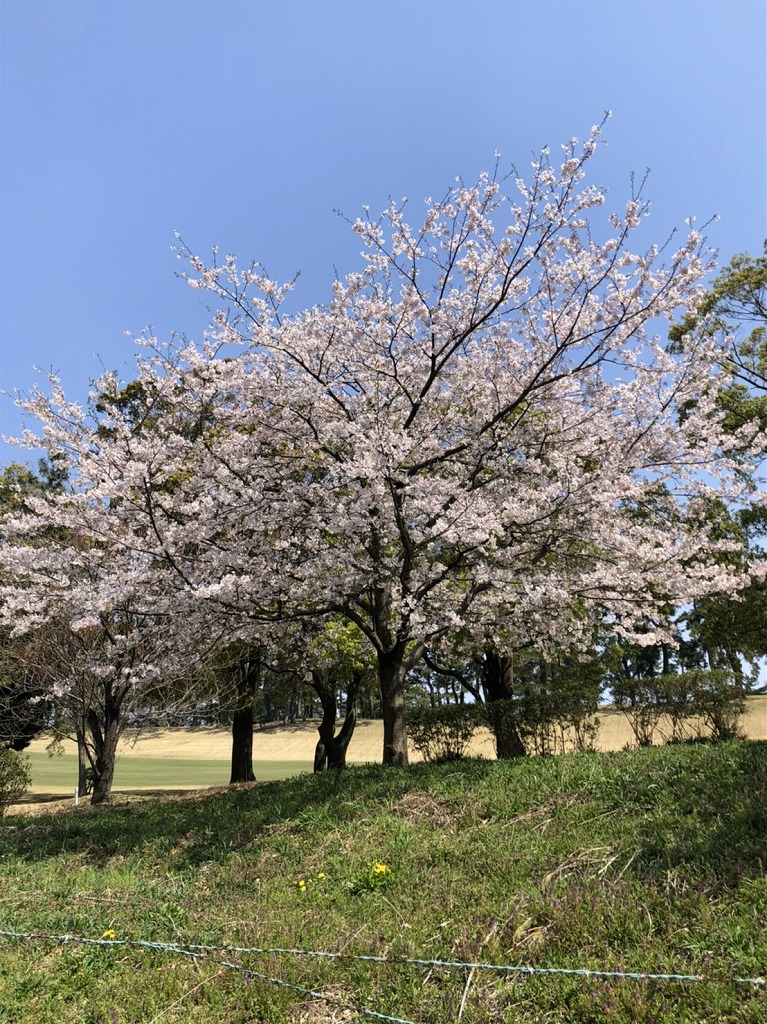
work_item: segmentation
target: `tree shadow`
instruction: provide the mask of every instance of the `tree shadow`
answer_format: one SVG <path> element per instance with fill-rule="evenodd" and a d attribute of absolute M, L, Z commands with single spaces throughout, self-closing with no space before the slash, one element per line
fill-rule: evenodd
<path fill-rule="evenodd" d="M 505 764 L 477 758 L 437 767 L 418 763 L 404 770 L 373 765 L 352 766 L 343 771 L 199 791 L 142 791 L 102 806 L 81 805 L 64 813 L 45 813 L 45 798 L 35 816 L 7 815 L 0 823 L 0 857 L 33 862 L 68 854 L 81 856 L 84 862 L 98 866 L 141 849 L 159 861 L 172 859 L 174 870 L 220 860 L 235 852 L 279 843 L 283 835 L 317 827 L 328 832 L 367 815 L 370 808 L 391 804 L 406 794 L 430 789 L 437 781 L 459 771 L 467 791 L 491 774 L 500 786 L 510 786 L 518 770 L 523 800 L 543 803 L 555 793 L 589 805 L 588 814 L 616 824 L 610 842 L 624 842 L 635 855 L 628 873 L 649 878 L 677 868 L 703 886 L 735 886 L 740 878 L 762 876 L 767 864 L 767 741 L 748 741 L 707 746 L 655 748 L 610 754 L 575 755 Z M 525 780 L 528 767 L 537 779 L 534 792 Z"/>
<path fill-rule="evenodd" d="M 125 799 L 119 793 L 111 803 L 94 807 L 86 803 L 65 813 L 26 815 L 8 814 L 0 825 L 0 856 L 32 862 L 63 854 L 81 855 L 88 864 L 105 865 L 110 859 L 149 847 L 161 858 L 163 850 L 174 850 L 174 866 L 180 868 L 214 860 L 273 835 L 277 827 L 288 827 L 309 820 L 327 820 L 328 827 L 364 812 L 365 805 L 390 801 L 428 782 L 433 769 L 419 763 L 406 769 L 384 768 L 379 765 L 349 767 L 343 771 L 301 775 L 273 782 L 261 782 L 201 791 L 158 791 L 153 795 L 144 791 Z M 491 762 L 470 762 L 466 770 L 478 777 L 490 769 Z"/>

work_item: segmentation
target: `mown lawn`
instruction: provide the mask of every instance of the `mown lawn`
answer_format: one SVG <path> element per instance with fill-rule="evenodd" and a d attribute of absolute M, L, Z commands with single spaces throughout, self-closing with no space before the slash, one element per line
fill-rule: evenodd
<path fill-rule="evenodd" d="M 308 775 L 226 792 L 28 818 L 8 815 L 0 825 L 0 929 L 32 935 L 81 937 L 127 944 L 95 946 L 52 938 L 0 939 L 0 1021 L 17 1024 L 224 1022 L 231 1024 L 373 1020 L 364 1011 L 417 1022 L 679 1024 L 707 1021 L 760 1024 L 767 1020 L 765 987 L 734 982 L 767 974 L 767 742 L 742 742 L 506 762 L 470 761 L 400 770 L 369 766 L 322 776 Z M 480 968 L 408 964 L 414 958 L 473 964 L 704 975 L 705 982 L 653 981 L 551 974 L 511 974 Z M 334 959 L 284 953 L 279 949 L 336 952 Z M 381 956 L 384 964 L 355 956 Z"/>
<path fill-rule="evenodd" d="M 178 789 L 198 789 L 229 784 L 230 766 L 228 760 L 214 759 L 142 756 L 118 758 L 115 773 L 114 789 L 116 793 L 141 789 L 165 788 Z M 44 753 L 34 752 L 28 754 L 35 793 L 73 793 L 77 782 L 77 755 L 67 753 L 50 757 Z M 256 761 L 254 768 L 260 781 L 286 778 L 304 772 L 311 772 L 314 764 L 310 761 Z"/>

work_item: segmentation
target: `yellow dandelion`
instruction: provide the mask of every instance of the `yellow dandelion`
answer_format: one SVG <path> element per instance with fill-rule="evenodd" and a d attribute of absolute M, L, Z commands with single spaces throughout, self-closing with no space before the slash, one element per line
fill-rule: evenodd
<path fill-rule="evenodd" d="M 373 870 L 374 874 L 384 874 L 390 872 L 390 868 L 385 864 L 379 862 L 373 863 Z"/>
<path fill-rule="evenodd" d="M 116 938 L 116 934 L 114 930 L 108 929 L 102 934 L 102 939 L 113 940 Z"/>
<path fill-rule="evenodd" d="M 324 872 L 320 872 L 317 876 L 317 879 L 320 880 L 324 879 L 326 876 Z"/>

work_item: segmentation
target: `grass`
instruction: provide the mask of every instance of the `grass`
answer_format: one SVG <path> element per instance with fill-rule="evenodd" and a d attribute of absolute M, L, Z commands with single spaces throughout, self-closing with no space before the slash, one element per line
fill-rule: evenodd
<path fill-rule="evenodd" d="M 115 793 L 149 788 L 196 789 L 225 785 L 229 782 L 230 768 L 229 762 L 223 759 L 173 758 L 143 756 L 119 758 L 116 765 L 114 789 Z M 77 755 L 67 753 L 50 757 L 44 753 L 33 751 L 29 757 L 35 793 L 73 793 L 77 780 Z M 256 764 L 257 778 L 262 781 L 280 779 L 312 770 L 313 761 L 275 761 L 260 761 Z"/>
<path fill-rule="evenodd" d="M 345 954 L 335 961 L 279 954 L 209 953 L 201 960 L 123 945 L 103 948 L 51 941 L 3 941 L 0 945 L 0 1023 L 5 1024 L 178 1024 L 194 1022 L 327 1024 L 358 1019 L 349 1005 L 425 1024 L 486 1022 L 608 1024 L 765 1024 L 766 990 L 732 983 L 732 977 L 767 975 L 767 742 L 741 742 L 502 762 L 476 760 L 398 770 L 364 765 L 339 774 L 308 775 L 217 793 L 28 817 L 8 815 L 0 825 L 0 928 L 9 931 L 137 940 L 176 944 L 326 950 Z M 395 962 L 408 957 L 504 964 L 705 975 L 707 982 L 694 984 L 553 976 L 507 977 L 483 970 L 418 967 Z M 327 1002 L 261 981 L 260 974 L 327 995 Z M 350 953 L 384 956 L 384 965 L 349 958 Z"/>
<path fill-rule="evenodd" d="M 116 791 L 159 788 L 192 789 L 228 783 L 232 733 L 226 728 L 202 727 L 191 729 L 145 728 L 137 736 L 128 731 L 120 744 L 116 775 Z M 317 738 L 317 720 L 307 720 L 284 726 L 270 726 L 256 729 L 254 736 L 254 766 L 258 780 L 281 778 L 311 770 Z M 32 769 L 31 797 L 38 800 L 45 795 L 72 794 L 76 783 L 76 748 L 74 742 L 65 740 L 63 756 L 47 757 L 50 736 L 42 736 L 34 740 L 26 753 L 30 756 Z M 380 761 L 383 742 L 382 721 L 362 720 L 357 725 L 349 750 L 349 763 L 375 763 Z M 601 751 L 621 750 L 634 741 L 626 716 L 613 710 L 602 709 L 597 744 Z M 741 727 L 748 739 L 767 740 L 767 694 L 748 697 L 746 713 L 741 720 Z M 494 743 L 487 730 L 479 730 L 469 749 L 470 754 L 494 759 Z M 655 741 L 662 742 L 664 729 L 660 729 Z M 418 759 L 418 753 L 411 750 L 411 758 Z"/>

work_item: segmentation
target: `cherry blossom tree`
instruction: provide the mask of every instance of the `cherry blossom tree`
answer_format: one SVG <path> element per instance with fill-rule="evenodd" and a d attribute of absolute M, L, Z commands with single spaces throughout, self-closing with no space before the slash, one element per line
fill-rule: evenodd
<path fill-rule="evenodd" d="M 80 791 L 84 793 L 83 774 L 89 772 L 94 805 L 110 799 L 119 740 L 131 716 L 136 725 L 146 704 L 186 703 L 189 698 L 189 668 L 193 652 L 204 652 L 213 639 L 207 622 L 204 642 L 191 619 L 170 614 L 150 572 L 129 550 L 106 546 L 99 532 L 100 517 L 110 515 L 109 507 L 91 502 L 84 492 L 63 487 L 26 498 L 24 511 L 3 517 L 1 559 L 5 571 L 0 590 L 0 623 L 8 635 L 25 639 L 26 663 L 33 668 L 31 697 L 52 702 L 71 726 L 77 740 L 80 765 Z"/>
<path fill-rule="evenodd" d="M 670 351 L 660 340 L 673 316 L 697 300 L 712 257 L 696 230 L 662 247 L 639 245 L 648 208 L 640 187 L 619 210 L 585 175 L 601 134 L 595 126 L 585 143 L 568 142 L 559 161 L 544 149 L 528 175 L 487 173 L 471 186 L 459 180 L 411 226 L 402 200 L 374 218 L 367 211 L 350 225 L 364 245 L 362 268 L 333 284 L 330 302 L 295 313 L 283 312 L 291 285 L 280 286 L 256 263 L 241 269 L 233 255 L 207 264 L 179 243 L 189 285 L 214 296 L 213 325 L 201 344 L 142 338 L 128 409 L 125 388 L 112 373 L 97 382 L 90 414 L 69 402 L 58 387 L 23 402 L 41 422 L 50 451 L 67 462 L 76 484 L 68 507 L 82 531 L 121 558 L 109 584 L 114 595 L 150 577 L 176 615 L 207 607 L 227 619 L 234 636 L 339 614 L 358 628 L 374 650 L 384 717 L 384 763 L 406 765 L 405 678 L 409 669 L 450 630 L 467 629 L 500 651 L 535 644 L 574 648 L 591 642 L 589 609 L 598 608 L 620 635 L 646 644 L 664 633 L 664 607 L 719 591 L 733 593 L 746 579 L 716 555 L 723 543 L 704 527 L 685 529 L 691 510 L 712 494 L 736 498 L 740 480 L 722 454 L 717 340 L 700 331 Z"/>

